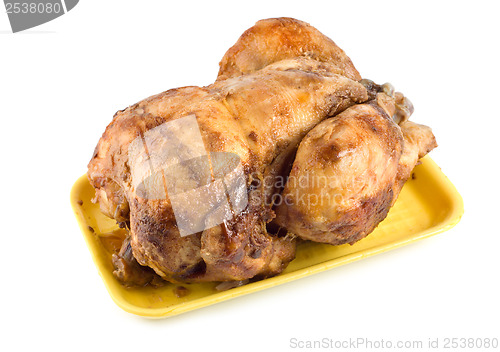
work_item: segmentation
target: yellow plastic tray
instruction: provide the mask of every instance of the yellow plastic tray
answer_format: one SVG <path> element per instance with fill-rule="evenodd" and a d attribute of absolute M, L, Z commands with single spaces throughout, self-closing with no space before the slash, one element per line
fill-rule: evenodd
<path fill-rule="evenodd" d="M 125 311 L 147 317 L 168 317 L 294 280 L 402 246 L 447 230 L 458 223 L 463 213 L 463 201 L 456 189 L 440 169 L 428 156 L 415 169 L 412 177 L 405 185 L 395 205 L 390 211 L 387 217 L 371 235 L 353 245 L 332 246 L 309 242 L 298 245 L 296 258 L 281 275 L 221 292 L 215 290 L 216 283 L 196 284 L 182 284 L 190 293 L 183 297 L 178 297 L 178 285 L 168 284 L 160 288 L 147 287 L 137 288 L 124 288 L 112 275 L 113 268 L 110 257 L 110 253 L 101 240 L 101 235 L 111 233 L 118 228 L 114 222 L 100 213 L 98 205 L 90 203 L 95 193 L 85 175 L 78 179 L 71 191 L 71 203 L 79 224 L 98 270 L 113 300 Z"/>

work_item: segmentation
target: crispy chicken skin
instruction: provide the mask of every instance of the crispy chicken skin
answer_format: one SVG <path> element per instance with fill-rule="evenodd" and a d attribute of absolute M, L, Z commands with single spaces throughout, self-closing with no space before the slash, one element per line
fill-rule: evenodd
<path fill-rule="evenodd" d="M 143 284 L 153 280 L 152 270 L 163 279 L 172 282 L 234 281 L 278 275 L 295 256 L 295 236 L 330 243 L 352 243 L 368 234 L 385 216 L 418 159 L 433 148 L 431 129 L 408 122 L 408 104 L 401 95 L 383 94 L 383 88 L 361 78 L 351 61 L 334 42 L 306 23 L 290 18 L 260 20 L 255 26 L 246 31 L 222 59 L 217 80 L 209 86 L 176 88 L 151 97 L 116 113 L 99 142 L 88 167 L 88 177 L 96 192 L 95 201 L 99 202 L 101 211 L 130 231 L 121 253 L 114 258 L 116 277 L 127 284 Z M 144 196 L 138 189 L 138 176 L 151 156 L 147 151 L 130 153 L 133 143 L 161 125 L 194 115 L 207 153 L 233 153 L 239 157 L 245 178 L 248 203 L 244 210 L 221 224 L 187 236 L 181 236 L 169 195 L 155 200 Z M 277 184 L 289 175 L 293 163 L 290 176 L 315 172 L 333 176 L 343 183 L 355 178 L 357 188 L 365 181 L 366 187 L 341 190 L 350 204 L 368 204 L 361 210 L 353 210 L 346 205 L 321 207 L 297 204 L 273 206 L 275 198 L 283 188 Z M 192 170 L 181 165 L 176 171 L 186 182 L 190 181 Z M 305 191 L 312 194 L 324 192 L 332 193 L 337 190 L 312 188 Z M 172 141 L 166 138 L 155 141 L 160 149 L 168 146 Z M 282 195 L 288 195 L 293 189 L 288 181 Z M 367 151 L 358 157 L 353 151 Z M 210 201 L 200 197 L 200 205 Z M 139 278 L 144 267 L 144 281 Z M 287 231 L 272 231 L 281 227 Z"/>
<path fill-rule="evenodd" d="M 302 57 L 310 58 L 318 62 L 329 64 L 331 72 L 337 73 L 353 80 L 360 81 L 361 77 L 348 56 L 329 38 L 324 35 L 315 28 L 304 22 L 290 18 L 263 19 L 242 34 L 237 43 L 227 51 L 220 63 L 218 80 L 234 77 L 257 71 L 270 64 L 291 58 Z"/>

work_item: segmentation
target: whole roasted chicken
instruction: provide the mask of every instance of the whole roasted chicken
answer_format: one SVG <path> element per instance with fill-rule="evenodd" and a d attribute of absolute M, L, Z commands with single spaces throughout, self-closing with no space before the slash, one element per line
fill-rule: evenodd
<path fill-rule="evenodd" d="M 387 84 L 380 86 L 369 80 L 363 80 L 349 58 L 334 42 L 306 23 L 290 18 L 261 20 L 245 32 L 222 59 L 217 80 L 209 86 L 176 88 L 148 98 L 117 113 L 99 141 L 89 165 L 88 175 L 103 213 L 115 219 L 129 233 L 119 253 L 114 255 L 115 276 L 128 285 L 144 285 L 158 276 L 171 282 L 237 281 L 278 275 L 294 257 L 297 238 L 332 244 L 354 243 L 369 234 L 386 216 L 418 160 L 437 145 L 430 128 L 407 121 L 414 109 L 408 99 Z"/>

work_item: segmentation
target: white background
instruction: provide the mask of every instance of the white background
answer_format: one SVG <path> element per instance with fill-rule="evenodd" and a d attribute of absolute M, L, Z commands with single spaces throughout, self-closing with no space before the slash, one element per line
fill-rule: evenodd
<path fill-rule="evenodd" d="M 500 255 L 498 164 L 500 116 L 499 67 L 499 7 L 497 2 L 454 2 L 322 1 L 280 2 L 264 1 L 230 2 L 82 0 L 72 11 L 58 19 L 22 33 L 12 34 L 5 12 L 0 13 L 0 59 L 1 229 L 0 350 L 69 350 L 160 351 L 200 350 L 290 350 L 290 339 L 345 339 L 363 337 L 388 340 L 458 337 L 500 337 L 499 269 Z M 73 182 L 84 173 L 97 141 L 115 112 L 150 95 L 181 85 L 209 85 L 216 77 L 220 58 L 244 30 L 260 19 L 281 16 L 297 17 L 314 25 L 345 50 L 364 78 L 391 82 L 413 100 L 416 110 L 412 120 L 432 126 L 440 146 L 430 154 L 462 194 L 466 210 L 461 222 L 450 231 L 400 249 L 261 292 L 163 320 L 148 320 L 124 312 L 112 302 L 95 268 L 70 207 L 69 194 Z"/>

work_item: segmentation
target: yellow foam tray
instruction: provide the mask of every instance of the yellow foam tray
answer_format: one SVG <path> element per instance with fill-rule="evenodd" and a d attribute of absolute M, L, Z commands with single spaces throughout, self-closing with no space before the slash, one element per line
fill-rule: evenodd
<path fill-rule="evenodd" d="M 386 218 L 369 236 L 353 245 L 333 246 L 309 242 L 298 245 L 296 257 L 281 275 L 220 292 L 215 289 L 216 283 L 192 284 L 183 284 L 185 296 L 180 297 L 178 285 L 171 284 L 158 288 L 149 287 L 133 288 L 125 288 L 112 275 L 113 269 L 109 247 L 102 239 L 118 229 L 114 221 L 101 214 L 98 205 L 91 203 L 94 192 L 85 175 L 77 180 L 71 191 L 71 204 L 93 259 L 109 293 L 118 306 L 128 312 L 142 316 L 159 318 L 172 316 L 291 281 L 399 247 L 448 230 L 458 223 L 463 213 L 463 202 L 459 193 L 437 165 L 427 156 L 415 169 L 412 178 L 405 184 L 396 203 Z"/>

